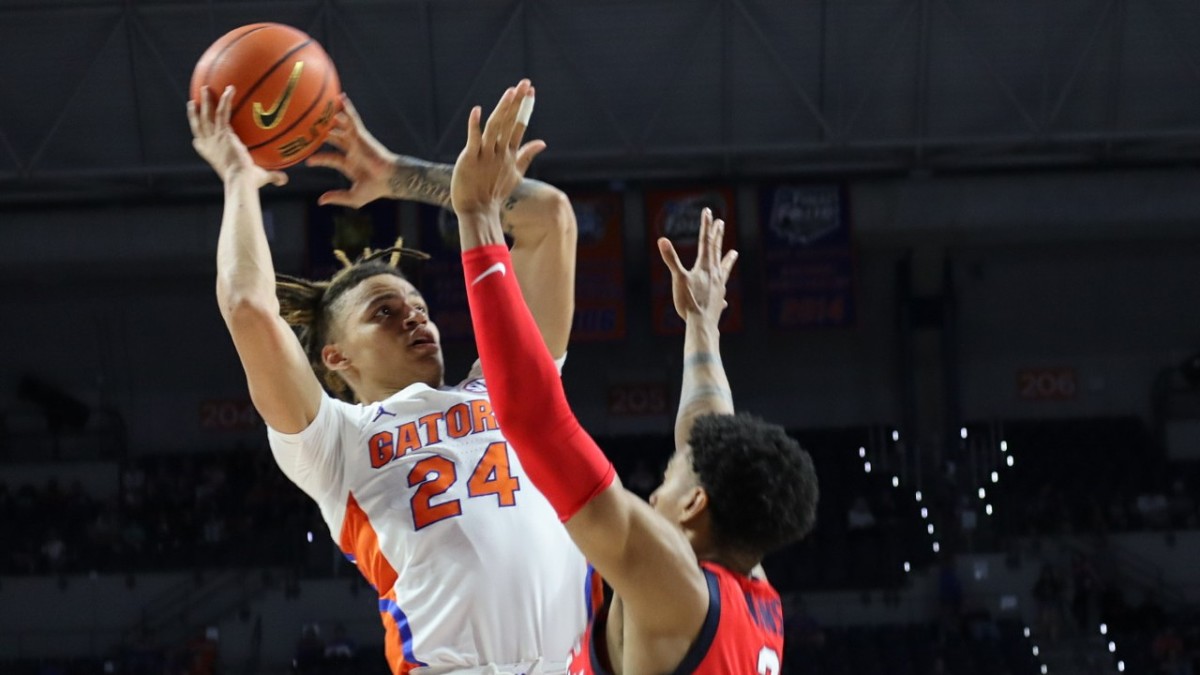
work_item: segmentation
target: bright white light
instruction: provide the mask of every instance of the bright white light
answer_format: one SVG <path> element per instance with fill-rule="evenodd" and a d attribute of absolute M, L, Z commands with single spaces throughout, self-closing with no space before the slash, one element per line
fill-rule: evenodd
<path fill-rule="evenodd" d="M 1039 652 L 1039 648 L 1037 645 L 1033 645 L 1032 648 L 1032 653 L 1034 656 L 1038 656 Z"/>
<path fill-rule="evenodd" d="M 1046 675 L 1048 673 L 1048 669 L 1047 665 L 1043 664 L 1042 663 L 1040 670 L 1042 674 L 1042 675 Z"/>
<path fill-rule="evenodd" d="M 932 549 L 934 553 L 938 553 L 940 550 L 940 546 L 939 542 L 934 541 L 932 545 Z"/>
<path fill-rule="evenodd" d="M 1011 455 L 1007 455 L 1006 460 L 1007 465 L 1011 468 L 1014 464 L 1014 457 Z"/>
<path fill-rule="evenodd" d="M 1115 647 L 1115 642 L 1111 641 L 1108 644 L 1108 648 L 1110 652 L 1111 653 L 1115 653 L 1116 645 Z"/>
<path fill-rule="evenodd" d="M 928 510 L 926 507 L 922 507 L 920 511 L 921 517 L 924 519 L 928 518 Z"/>
<path fill-rule="evenodd" d="M 968 436 L 968 432 L 966 428 L 962 427 L 960 430 L 960 437 L 965 440 Z"/>
<path fill-rule="evenodd" d="M 1001 452 L 1007 452 L 1008 448 L 1008 446 L 1007 442 L 1002 440 L 1000 443 L 1000 448 Z"/>
<path fill-rule="evenodd" d="M 898 476 L 893 476 L 892 481 L 893 487 L 899 487 L 900 480 L 899 480 Z"/>
<path fill-rule="evenodd" d="M 892 435 L 892 439 L 894 442 L 899 440 L 899 434 L 898 430 L 893 430 Z"/>
<path fill-rule="evenodd" d="M 993 483 L 998 483 L 999 477 L 999 476 L 998 472 L 994 471 L 992 472 L 991 473 L 991 479 Z"/>
<path fill-rule="evenodd" d="M 978 490 L 978 496 L 981 500 L 986 498 L 986 491 L 984 487 L 980 487 Z"/>
<path fill-rule="evenodd" d="M 994 515 L 993 514 L 993 508 L 991 504 L 986 504 L 985 507 L 985 511 L 988 516 Z"/>
<path fill-rule="evenodd" d="M 310 531 L 308 531 L 306 536 L 308 544 L 313 542 L 313 533 Z"/>
<path fill-rule="evenodd" d="M 1125 670 L 1125 665 L 1123 660 L 1119 660 L 1117 664 L 1117 668 L 1119 672 L 1124 672 Z"/>
<path fill-rule="evenodd" d="M 1027 627 L 1024 627 L 1023 633 L 1024 637 L 1029 638 L 1031 634 L 1031 632 L 1030 628 L 1026 626 Z"/>
<path fill-rule="evenodd" d="M 1106 623 L 1102 623 L 1099 628 L 1101 636 L 1102 635 L 1106 635 L 1107 633 L 1107 625 Z"/>
<path fill-rule="evenodd" d="M 864 464 L 864 470 L 867 474 L 871 472 L 871 463 L 867 460 Z"/>
<path fill-rule="evenodd" d="M 915 491 L 915 498 L 917 502 L 923 501 L 922 500 L 922 494 L 920 490 Z"/>
<path fill-rule="evenodd" d="M 911 570 L 911 566 L 909 562 L 905 561 L 903 564 L 903 566 L 905 573 L 909 573 Z"/>
<path fill-rule="evenodd" d="M 859 454 L 860 458 L 865 458 L 866 452 L 865 447 L 860 446 L 859 450 Z"/>
<path fill-rule="evenodd" d="M 929 523 L 927 526 L 927 530 L 928 534 L 932 535 L 933 534 L 935 529 L 933 524 Z"/>

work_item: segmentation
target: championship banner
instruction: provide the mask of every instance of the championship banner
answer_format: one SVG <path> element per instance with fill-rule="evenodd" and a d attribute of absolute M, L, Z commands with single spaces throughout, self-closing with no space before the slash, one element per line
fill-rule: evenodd
<path fill-rule="evenodd" d="M 577 270 L 574 320 L 571 337 L 572 341 L 597 341 L 622 339 L 625 335 L 626 323 L 623 242 L 623 201 L 619 193 L 596 193 L 570 196 L 578 227 Z"/>
<path fill-rule="evenodd" d="M 853 255 L 851 230 L 844 187 L 836 185 L 782 185 L 761 189 L 762 252 L 764 283 L 769 326 L 776 329 L 794 329 L 854 326 L 856 322 Z"/>
<path fill-rule="evenodd" d="M 327 280 L 344 266 L 334 258 L 333 250 L 340 249 L 352 260 L 360 256 L 365 248 L 377 249 L 393 247 L 398 236 L 398 204 L 391 200 L 379 200 L 357 210 L 341 207 L 318 206 L 314 201 L 308 210 L 308 249 L 306 273 L 311 280 Z"/>
<path fill-rule="evenodd" d="M 672 298 L 670 273 L 663 262 L 656 243 L 659 236 L 665 236 L 672 241 L 683 265 L 689 268 L 695 263 L 701 210 L 706 207 L 712 209 L 714 217 L 725 220 L 725 231 L 722 249 L 726 251 L 737 246 L 737 234 L 734 192 L 730 187 L 715 187 L 668 190 L 655 190 L 646 192 L 647 220 L 652 306 L 652 323 L 654 331 L 660 334 L 674 335 L 684 333 L 684 323 L 675 310 Z M 726 297 L 728 305 L 721 317 L 720 330 L 726 333 L 740 331 L 743 325 L 742 296 L 739 273 L 736 266 L 727 286 Z"/>
<path fill-rule="evenodd" d="M 418 286 L 430 309 L 430 316 L 439 329 L 443 341 L 473 339 L 473 334 L 470 313 L 462 267 L 457 218 L 452 211 L 429 205 L 420 205 L 418 209 L 420 240 L 417 247 L 430 255 L 431 259 L 423 263 Z"/>

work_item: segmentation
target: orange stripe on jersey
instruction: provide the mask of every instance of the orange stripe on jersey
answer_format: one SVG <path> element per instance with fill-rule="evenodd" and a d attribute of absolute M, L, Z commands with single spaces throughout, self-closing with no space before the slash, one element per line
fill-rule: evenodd
<path fill-rule="evenodd" d="M 397 573 L 381 553 L 377 535 L 366 514 L 351 493 L 348 497 L 339 546 L 344 552 L 353 556 L 360 571 L 369 582 L 381 593 L 392 589 L 398 577 Z"/>

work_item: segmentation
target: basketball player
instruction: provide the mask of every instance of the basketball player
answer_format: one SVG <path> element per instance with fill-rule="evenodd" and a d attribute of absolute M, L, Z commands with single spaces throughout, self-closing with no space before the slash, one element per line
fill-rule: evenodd
<path fill-rule="evenodd" d="M 531 485 L 497 425 L 478 363 L 460 384 L 445 387 L 439 332 L 419 291 L 397 270 L 399 248 L 362 256 L 326 282 L 276 276 L 263 226 L 258 189 L 286 182 L 286 175 L 257 167 L 229 125 L 231 88 L 215 103 L 205 90 L 198 106 L 188 104 L 195 148 L 225 182 L 225 205 L 217 252 L 217 300 L 245 371 L 253 403 L 266 422 L 272 454 L 285 474 L 317 502 L 334 540 L 378 591 L 388 663 L 394 673 L 562 673 L 567 653 L 589 615 L 591 576 L 582 557 L 560 526 L 548 501 Z M 560 190 L 526 179 L 506 195 L 505 222 L 514 240 L 513 271 L 526 285 L 539 343 L 563 362 L 572 314 L 576 227 L 570 205 Z M 347 192 L 323 195 L 323 203 L 363 203 L 385 195 L 448 205 L 451 168 L 392 156 L 367 133 L 348 101 L 329 140 L 343 154 L 319 156 L 313 163 L 343 169 L 355 182 Z"/>
<path fill-rule="evenodd" d="M 566 401 L 551 356 L 537 339 L 536 325 L 522 301 L 520 289 L 510 274 L 512 260 L 503 242 L 500 215 L 504 200 L 545 144 L 536 141 L 521 145 L 528 113 L 521 113 L 528 86 L 507 92 L 481 132 L 478 107 L 470 115 L 467 143 L 454 168 L 451 197 L 459 220 L 469 298 L 481 358 L 495 410 L 531 481 L 547 496 L 575 542 L 615 590 L 613 601 L 598 614 L 573 655 L 569 673 L 628 675 L 678 673 L 778 675 L 783 645 L 781 604 L 777 592 L 755 571 L 765 554 L 808 533 L 814 522 L 818 490 L 811 458 L 777 426 L 734 413 L 729 387 L 719 356 L 717 326 L 736 253 L 721 254 L 722 222 L 705 209 L 700 226 L 698 259 L 691 271 L 683 268 L 669 240 L 658 244 L 672 275 L 675 307 L 686 321 L 684 378 L 675 453 L 648 505 L 622 487 L 609 462 L 575 418 Z"/>

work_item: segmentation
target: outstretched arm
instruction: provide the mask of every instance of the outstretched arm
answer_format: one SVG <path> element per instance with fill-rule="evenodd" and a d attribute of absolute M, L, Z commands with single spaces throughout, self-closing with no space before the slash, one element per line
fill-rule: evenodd
<path fill-rule="evenodd" d="M 664 237 L 657 241 L 660 253 L 672 276 L 673 299 L 678 314 L 685 320 L 684 363 L 680 402 L 675 425 L 675 442 L 678 449 L 687 445 L 695 420 L 703 414 L 733 414 L 734 410 L 730 386 L 720 357 L 718 321 L 726 305 L 725 296 L 726 283 L 739 254 L 733 250 L 721 255 L 724 220 L 714 220 L 711 210 L 706 208 L 702 212 L 696 263 L 692 270 L 684 269 L 670 241 Z"/>
<path fill-rule="evenodd" d="M 505 272 L 509 254 L 503 245 L 499 214 L 505 196 L 544 145 L 539 140 L 521 146 L 524 128 L 515 115 L 529 87 L 527 81 L 505 93 L 482 133 L 479 128 L 480 109 L 471 112 L 467 144 L 454 170 L 452 193 L 464 249 L 464 268 L 476 339 L 494 411 L 526 473 L 562 517 L 573 540 L 623 599 L 627 624 L 637 627 L 657 663 L 681 657 L 703 623 L 709 601 L 706 583 L 690 545 L 679 530 L 619 484 L 610 464 L 570 410 L 550 354 L 535 338 L 534 325 L 521 300 L 519 288 Z M 657 660 L 658 651 L 671 655 Z"/>
<path fill-rule="evenodd" d="M 545 343 L 556 358 L 566 352 L 574 309 L 573 304 L 577 229 L 573 211 L 565 193 L 547 183 L 523 177 L 502 201 L 500 214 L 503 231 L 513 238 L 512 258 L 514 271 Z M 350 100 L 343 96 L 343 110 L 336 115 L 327 142 L 339 152 L 319 152 L 308 159 L 308 165 L 333 168 L 345 175 L 352 183 L 349 189 L 328 191 L 319 198 L 319 204 L 334 204 L 357 208 L 380 198 L 406 199 L 451 209 L 450 196 L 452 166 L 392 153 L 369 133 Z"/>
<path fill-rule="evenodd" d="M 244 145 L 228 125 L 234 89 L 226 88 L 214 110 L 209 90 L 202 89 L 200 105 L 188 102 L 188 115 L 197 152 L 213 167 L 225 184 L 225 203 L 218 243 L 216 293 L 221 312 L 245 370 L 252 401 L 266 423 L 278 432 L 293 433 L 303 430 L 317 415 L 322 395 L 321 387 L 295 334 L 279 315 L 273 264 L 263 225 L 258 189 L 267 184 L 286 184 L 286 176 L 280 172 L 269 172 L 255 165 Z"/>

